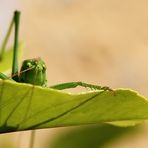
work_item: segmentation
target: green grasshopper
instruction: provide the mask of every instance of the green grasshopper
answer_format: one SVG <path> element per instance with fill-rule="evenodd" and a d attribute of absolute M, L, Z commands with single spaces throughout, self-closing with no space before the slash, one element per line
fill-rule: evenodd
<path fill-rule="evenodd" d="M 0 72 L 0 79 L 7 80 L 7 79 L 10 80 L 22 83 L 29 83 L 35 85 L 44 86 L 42 87 L 47 87 L 46 71 L 46 67 L 45 63 L 42 59 L 38 58 L 24 60 L 19 73 L 18 68 L 18 59 L 17 55 L 18 51 L 18 43 L 19 27 L 20 17 L 20 13 L 19 11 L 15 11 L 14 14 L 12 21 L 8 30 L 8 32 L 5 39 L 3 45 L 2 43 L 2 47 L 0 55 L 0 59 L 2 59 L 6 44 L 8 40 L 13 24 L 15 27 L 14 45 L 13 52 L 13 58 L 12 71 L 11 78 Z M 74 88 L 78 86 L 82 86 L 82 87 L 106 91 L 107 90 L 112 90 L 108 87 L 104 87 L 96 85 L 89 84 L 82 82 L 67 82 L 69 83 L 65 83 L 54 85 L 55 86 L 50 86 L 50 88 L 61 90 L 65 89 Z"/>
<path fill-rule="evenodd" d="M 6 75 L 0 72 L 0 79 L 6 80 L 10 80 L 22 83 L 28 83 L 34 85 L 42 86 L 43 87 L 47 87 L 46 71 L 46 67 L 45 63 L 42 59 L 38 58 L 24 60 L 21 67 L 20 72 L 18 69 L 18 44 L 19 28 L 20 16 L 20 12 L 15 10 L 14 15 L 7 33 L 3 43 L 2 46 L 0 54 L 0 60 L 2 61 L 6 45 L 12 29 L 14 24 L 15 28 L 14 43 L 13 53 L 12 70 L 11 77 L 6 76 Z M 67 82 L 69 83 L 56 84 L 58 85 L 51 86 L 48 88 L 58 89 L 56 90 L 61 90 L 65 89 L 74 88 L 78 86 L 82 86 L 82 87 L 100 90 L 107 91 L 113 91 L 108 87 L 104 87 L 96 85 L 89 84 L 82 82 Z M 32 131 L 31 138 L 30 148 L 33 148 L 34 142 L 35 131 Z"/>

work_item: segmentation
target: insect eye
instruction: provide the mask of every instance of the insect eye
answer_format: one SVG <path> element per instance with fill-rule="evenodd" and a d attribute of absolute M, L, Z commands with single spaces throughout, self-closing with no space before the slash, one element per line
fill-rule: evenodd
<path fill-rule="evenodd" d="M 27 65 L 30 69 L 32 66 L 33 65 L 29 62 L 28 61 Z"/>
<path fill-rule="evenodd" d="M 42 65 L 43 69 L 47 69 L 46 68 L 45 64 Z"/>

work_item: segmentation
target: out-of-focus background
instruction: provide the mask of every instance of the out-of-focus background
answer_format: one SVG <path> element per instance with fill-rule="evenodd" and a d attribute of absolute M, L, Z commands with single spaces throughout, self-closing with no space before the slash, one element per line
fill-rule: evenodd
<path fill-rule="evenodd" d="M 148 8 L 147 10 L 148 2 L 145 0 L 126 0 L 122 1 L 116 0 L 50 0 L 37 0 L 33 1 L 27 0 L 0 0 L 0 42 L 5 35 L 9 23 L 15 9 L 19 9 L 22 13 L 21 20 L 21 28 L 20 38 L 25 44 L 24 59 L 29 58 L 40 57 L 44 59 L 47 64 L 48 83 L 50 85 L 62 82 L 73 81 L 81 81 L 108 86 L 112 88 L 118 88 L 120 87 L 131 88 L 138 91 L 143 95 L 148 96 L 147 85 L 148 87 Z M 148 125 L 145 124 L 139 132 L 131 136 L 120 139 L 119 141 L 108 146 L 107 148 L 127 148 L 131 147 L 138 148 L 148 148 L 148 143 L 147 139 L 148 135 Z M 1 135 L 0 138 L 0 142 L 4 144 L 7 139 L 13 142 L 10 146 L 16 148 L 19 140 L 20 144 L 19 148 L 27 148 L 27 141 L 29 141 L 30 132 L 25 132 L 23 133 L 19 133 L 7 135 Z M 37 132 L 36 148 L 42 148 L 46 140 L 52 140 L 56 133 L 65 130 L 62 128 L 58 129 L 41 130 Z M 19 136 L 22 135 L 20 140 Z"/>

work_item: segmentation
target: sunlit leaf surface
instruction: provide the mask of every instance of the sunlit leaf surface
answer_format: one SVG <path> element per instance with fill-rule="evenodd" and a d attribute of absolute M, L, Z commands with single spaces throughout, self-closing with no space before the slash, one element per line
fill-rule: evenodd
<path fill-rule="evenodd" d="M 129 120 L 131 125 L 131 121 L 143 120 L 148 119 L 148 103 L 147 99 L 141 96 L 135 92 L 131 90 L 125 90 L 123 89 L 115 90 L 115 92 L 109 91 L 95 91 L 79 93 L 74 94 L 56 90 L 49 88 L 41 87 L 28 84 L 18 83 L 11 81 L 5 80 L 0 80 L 0 132 L 7 132 L 25 130 L 45 128 L 67 126 L 75 125 L 90 124 L 104 122 L 120 121 Z"/>

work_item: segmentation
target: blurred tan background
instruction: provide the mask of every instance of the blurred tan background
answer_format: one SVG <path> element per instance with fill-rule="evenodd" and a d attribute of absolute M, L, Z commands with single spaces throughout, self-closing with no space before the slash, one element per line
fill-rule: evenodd
<path fill-rule="evenodd" d="M 0 37 L 2 40 L 12 16 L 14 10 L 18 9 L 22 11 L 21 22 L 21 39 L 25 44 L 24 59 L 28 58 L 41 57 L 46 61 L 47 67 L 48 81 L 49 85 L 55 84 L 60 82 L 73 81 L 82 81 L 90 83 L 99 84 L 113 88 L 123 87 L 126 88 L 131 88 L 138 91 L 143 95 L 148 96 L 147 85 L 148 87 L 148 8 L 148 2 L 145 0 L 126 0 L 122 1 L 116 0 L 43 0 L 10 0 L 0 0 Z M 133 147 L 136 148 L 147 148 L 148 144 L 147 140 L 148 134 L 147 125 L 141 133 L 141 137 L 136 138 L 133 140 L 128 140 L 127 145 L 115 145 L 112 147 L 125 148 Z M 49 133 L 53 130 L 40 131 L 45 135 Z M 37 144 L 36 148 L 42 147 Z M 39 138 L 42 134 L 38 133 Z"/>

